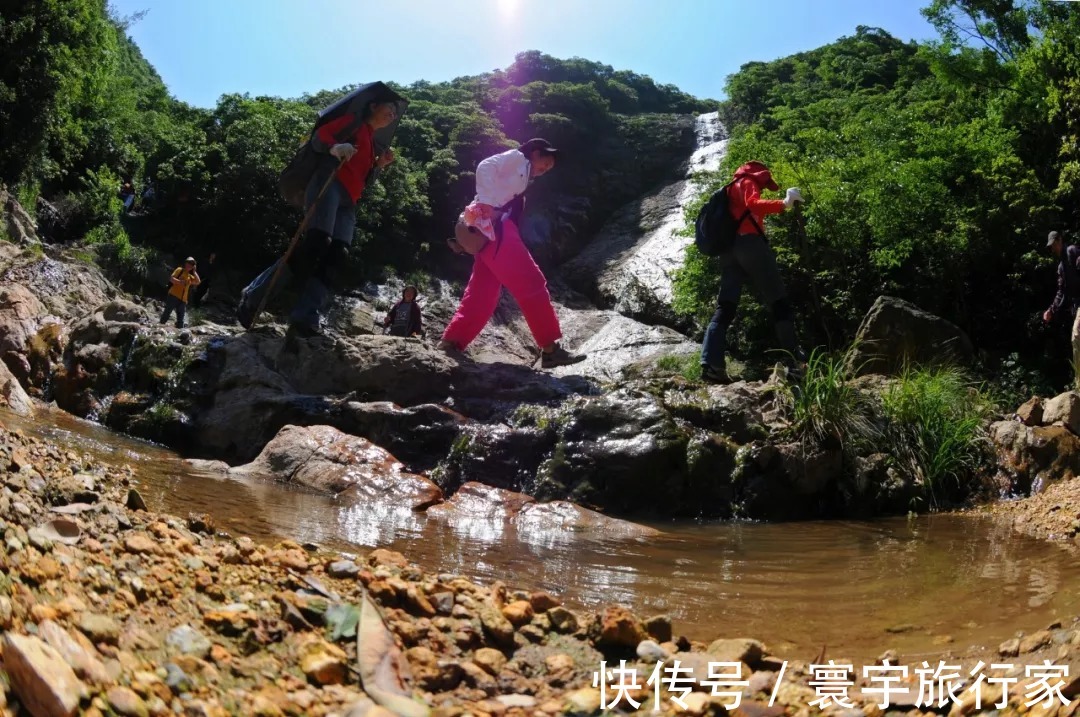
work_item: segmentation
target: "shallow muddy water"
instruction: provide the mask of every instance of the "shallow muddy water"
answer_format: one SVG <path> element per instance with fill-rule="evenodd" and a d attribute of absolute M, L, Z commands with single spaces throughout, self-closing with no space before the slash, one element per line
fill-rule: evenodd
<path fill-rule="evenodd" d="M 137 472 L 137 486 L 150 508 L 184 517 L 191 512 L 211 514 L 219 530 L 268 542 L 280 536 L 360 555 L 377 546 L 399 550 L 428 570 L 459 574 L 485 582 L 501 579 L 511 588 L 546 589 L 576 608 L 591 608 L 610 603 L 623 603 L 644 617 L 665 612 L 673 618 L 676 632 L 699 640 L 744 636 L 760 638 L 775 652 L 787 657 L 813 658 L 827 645 L 829 657 L 868 660 L 893 647 L 905 657 L 996 646 L 1019 630 L 1031 631 L 1080 613 L 1080 564 L 1058 547 L 1022 536 L 984 518 L 950 515 L 866 522 L 651 524 L 664 532 L 660 537 L 622 541 L 594 539 L 584 535 L 470 518 L 439 520 L 388 505 L 344 505 L 331 498 L 256 479 L 238 480 L 201 474 L 166 449 L 122 436 L 55 410 L 31 422 L 3 412 L 2 423 L 81 454 L 86 452 L 107 463 L 131 465 Z"/>

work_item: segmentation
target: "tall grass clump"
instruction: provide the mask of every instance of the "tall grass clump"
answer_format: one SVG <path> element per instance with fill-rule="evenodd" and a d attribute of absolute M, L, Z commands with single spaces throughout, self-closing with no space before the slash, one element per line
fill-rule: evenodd
<path fill-rule="evenodd" d="M 929 368 L 908 368 L 882 395 L 882 408 L 888 423 L 889 443 L 894 457 L 919 483 L 931 505 L 937 505 L 951 496 L 966 493 L 960 490 L 966 481 L 973 479 L 984 459 L 989 445 L 985 427 L 986 420 L 992 410 L 992 404 L 961 368 L 944 366 Z"/>
<path fill-rule="evenodd" d="M 803 376 L 794 382 L 786 382 L 781 389 L 780 397 L 790 418 L 792 431 L 800 440 L 826 446 L 840 447 L 849 455 L 877 437 L 878 432 L 873 419 L 873 405 L 870 397 L 850 382 L 848 356 L 832 354 L 816 349 L 809 356 Z"/>

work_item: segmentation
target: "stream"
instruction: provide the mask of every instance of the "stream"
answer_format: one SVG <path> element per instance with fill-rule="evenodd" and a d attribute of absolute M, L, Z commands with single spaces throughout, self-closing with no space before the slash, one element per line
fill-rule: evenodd
<path fill-rule="evenodd" d="M 41 411 L 34 421 L 3 411 L 0 417 L 6 426 L 107 463 L 134 467 L 138 488 L 151 509 L 184 517 L 191 513 L 209 513 L 220 531 L 265 542 L 286 538 L 359 556 L 378 546 L 398 550 L 427 570 L 463 575 L 484 582 L 503 580 L 511 589 L 543 589 L 561 597 L 571 608 L 588 609 L 621 602 L 643 617 L 664 613 L 672 617 L 676 633 L 705 641 L 720 637 L 757 637 L 782 656 L 811 659 L 827 645 L 829 657 L 869 661 L 891 647 L 905 658 L 994 647 L 1020 630 L 1029 632 L 1080 613 L 1080 564 L 1060 547 L 1022 536 L 987 518 L 951 514 L 861 522 L 841 521 L 776 524 L 671 522 L 650 524 L 664 532 L 660 537 L 618 541 L 481 519 L 436 520 L 390 504 L 344 505 L 330 497 L 263 480 L 227 478 L 201 473 L 169 450 L 121 435 L 57 410 Z"/>

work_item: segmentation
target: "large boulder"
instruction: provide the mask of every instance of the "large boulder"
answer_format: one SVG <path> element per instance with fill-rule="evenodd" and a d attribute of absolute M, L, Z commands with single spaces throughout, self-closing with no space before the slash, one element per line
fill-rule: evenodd
<path fill-rule="evenodd" d="M 670 388 L 663 393 L 662 399 L 665 407 L 677 418 L 685 420 L 698 427 L 724 435 L 739 443 L 744 443 L 768 437 L 770 427 L 782 427 L 776 405 L 776 386 L 761 383 L 741 381 L 726 385 L 713 385 L 688 389 L 684 386 Z"/>
<path fill-rule="evenodd" d="M 35 256 L 10 267 L 0 277 L 2 283 L 17 283 L 29 288 L 45 307 L 48 312 L 68 322 L 85 316 L 91 307 L 98 307 L 119 296 L 119 291 L 108 281 L 97 267 L 78 261 L 67 261 L 46 256 Z"/>
<path fill-rule="evenodd" d="M 562 309 L 560 316 L 565 344 L 576 351 L 587 354 L 586 360 L 581 363 L 556 369 L 552 372 L 558 377 L 581 376 L 603 382 L 616 381 L 628 366 L 656 360 L 666 356 L 688 356 L 698 351 L 700 347 L 675 330 L 662 326 L 650 326 L 612 311 L 582 310 L 570 312 Z"/>
<path fill-rule="evenodd" d="M 1042 407 L 1042 414 L 1037 424 L 1044 425 L 1053 425 L 1058 424 L 1068 428 L 1073 434 L 1080 434 L 1080 393 L 1073 391 L 1067 391 L 1045 402 Z"/>
<path fill-rule="evenodd" d="M 239 337 L 212 342 L 206 354 L 217 372 L 206 392 L 207 404 L 197 417 L 197 444 L 202 454 L 233 460 L 247 461 L 286 423 L 309 425 L 322 422 L 386 445 L 422 471 L 431 468 L 445 455 L 457 437 L 458 427 L 468 422 L 460 412 L 485 419 L 511 411 L 515 402 L 552 402 L 591 388 L 580 379 L 562 379 L 523 365 L 458 362 L 422 341 L 377 335 L 301 341 L 296 352 L 285 351 L 280 335 L 249 333 Z"/>
<path fill-rule="evenodd" d="M 857 332 L 849 366 L 857 375 L 898 373 L 908 364 L 968 363 L 973 355 L 973 347 L 967 335 L 958 327 L 946 320 L 924 311 L 910 303 L 894 297 L 880 296 L 863 320 Z"/>
<path fill-rule="evenodd" d="M 528 495 L 475 482 L 466 482 L 446 502 L 432 507 L 426 511 L 427 516 L 454 521 L 480 519 L 506 521 L 516 514 L 527 505 L 535 503 L 535 499 Z"/>
<path fill-rule="evenodd" d="M 40 243 L 36 223 L 33 218 L 10 192 L 4 186 L 0 186 L 0 226 L 6 233 L 10 240 L 20 245 L 32 245 Z"/>
<path fill-rule="evenodd" d="M 1051 483 L 1070 479 L 1080 475 L 1080 439 L 1064 426 L 1029 427 L 1018 421 L 1001 421 L 990 425 L 990 435 L 998 455 L 1000 469 L 1009 482 L 1006 489 L 1013 493 L 1024 494 L 1039 492 Z"/>
<path fill-rule="evenodd" d="M 230 474 L 263 476 L 340 496 L 345 493 L 357 502 L 370 501 L 385 502 L 421 510 L 442 500 L 442 491 L 424 477 L 404 471 L 401 463 L 391 454 L 365 439 L 349 435 L 328 426 L 285 426 L 252 463 L 232 469 Z"/>
<path fill-rule="evenodd" d="M 34 292 L 22 284 L 5 282 L 0 288 L 0 354 L 11 352 L 25 355 L 29 341 L 39 330 L 42 320 L 48 312 Z"/>
<path fill-rule="evenodd" d="M 19 415 L 28 416 L 34 413 L 34 404 L 19 382 L 4 363 L 0 361 L 0 407 L 5 407 Z"/>
<path fill-rule="evenodd" d="M 572 398 L 563 405 L 555 419 L 558 439 L 551 456 L 537 469 L 536 496 L 544 500 L 569 499 L 583 504 L 600 506 L 624 514 L 725 514 L 729 508 L 727 488 L 733 461 L 723 471 L 721 459 L 709 483 L 693 486 L 688 478 L 691 458 L 694 454 L 693 431 L 675 421 L 655 396 L 623 389 L 603 396 Z"/>

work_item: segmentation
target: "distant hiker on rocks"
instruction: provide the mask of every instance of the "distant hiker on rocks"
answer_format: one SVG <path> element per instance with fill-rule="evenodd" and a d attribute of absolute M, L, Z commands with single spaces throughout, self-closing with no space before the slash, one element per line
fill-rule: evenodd
<path fill-rule="evenodd" d="M 485 159 L 478 166 L 476 172 L 476 197 L 459 218 L 471 231 L 483 237 L 482 248 L 475 254 L 472 272 L 459 307 L 446 329 L 439 344 L 442 351 L 462 351 L 473 341 L 493 315 L 498 303 L 501 287 L 505 286 L 519 305 L 538 346 L 542 368 L 579 363 L 585 356 L 569 353 L 557 343 L 562 336 L 558 319 L 548 291 L 546 279 L 522 240 L 517 226 L 524 208 L 524 194 L 532 178 L 541 176 L 555 167 L 557 151 L 546 139 L 530 139 L 519 147 Z"/>
<path fill-rule="evenodd" d="M 1072 345 L 1074 370 L 1080 377 L 1080 300 L 1080 247 L 1071 244 L 1066 245 L 1062 231 L 1050 231 L 1048 236 L 1046 245 L 1059 260 L 1057 272 L 1057 290 L 1052 303 L 1043 315 L 1044 321 L 1048 323 L 1058 319 L 1072 318 L 1071 341 Z"/>
<path fill-rule="evenodd" d="M 184 328 L 184 320 L 191 287 L 199 285 L 200 278 L 196 270 L 196 260 L 192 257 L 188 257 L 182 266 L 175 269 L 171 274 L 169 290 L 165 302 L 165 308 L 159 323 L 165 325 L 174 309 L 176 313 L 176 327 L 180 329 Z"/>
<path fill-rule="evenodd" d="M 125 181 L 122 185 L 119 191 L 119 196 L 122 202 L 123 208 L 123 212 L 128 213 L 133 209 L 135 200 L 135 191 L 131 181 Z"/>
<path fill-rule="evenodd" d="M 417 302 L 417 288 L 411 285 L 405 287 L 403 291 L 403 298 L 393 306 L 385 317 L 382 325 L 385 329 L 389 329 L 389 334 L 393 336 L 404 337 L 422 336 L 422 317 L 420 308 Z"/>
<path fill-rule="evenodd" d="M 208 257 L 207 261 L 202 268 L 200 276 L 201 280 L 192 295 L 191 305 L 196 308 L 200 307 L 212 283 L 218 268 L 216 261 L 216 252 L 211 252 Z"/>
<path fill-rule="evenodd" d="M 763 226 L 766 215 L 780 213 L 803 200 L 798 188 L 789 188 L 784 199 L 761 199 L 761 190 L 766 189 L 774 191 L 779 189 L 768 168 L 760 162 L 752 161 L 741 166 L 734 175 L 728 194 L 730 212 L 738 223 L 732 247 L 720 254 L 721 275 L 717 309 L 705 332 L 701 357 L 702 380 L 712 383 L 730 383 L 726 368 L 726 334 L 734 319 L 744 284 L 749 280 L 763 304 L 771 308 L 778 345 L 789 354 L 788 361 L 801 365 L 805 358 L 797 340 L 792 307 L 772 249 L 768 244 Z"/>
<path fill-rule="evenodd" d="M 336 177 L 317 205 L 304 236 L 282 270 L 282 280 L 273 285 L 275 293 L 292 277 L 301 285 L 301 293 L 290 315 L 289 334 L 300 339 L 319 335 L 320 316 L 329 299 L 330 291 L 346 259 L 353 237 L 356 220 L 356 204 L 364 190 L 370 173 L 375 167 L 382 168 L 394 161 L 394 152 L 388 149 L 378 157 L 375 153 L 374 132 L 393 123 L 397 112 L 394 102 L 377 100 L 368 104 L 351 142 L 335 142 L 335 135 L 355 122 L 356 115 L 347 113 L 321 126 L 313 136 L 311 143 L 316 152 L 325 155 L 323 163 L 308 183 L 305 211 L 309 210 L 331 173 L 336 172 Z M 244 328 L 250 328 L 277 267 L 276 261 L 243 290 L 236 318 Z"/>

